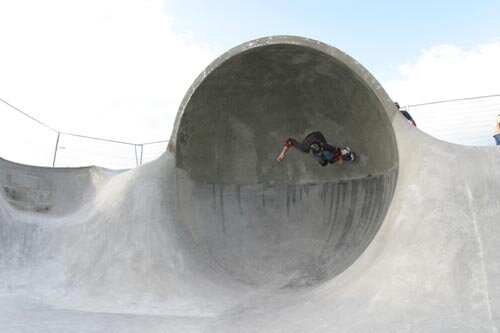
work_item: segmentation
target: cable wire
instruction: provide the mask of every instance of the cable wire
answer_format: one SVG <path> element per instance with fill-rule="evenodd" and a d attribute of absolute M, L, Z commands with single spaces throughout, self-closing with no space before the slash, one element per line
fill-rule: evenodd
<path fill-rule="evenodd" d="M 55 133 L 59 133 L 60 132 L 42 122 L 35 118 L 24 112 L 18 108 L 9 103 L 3 99 L 0 98 L 0 101 L 4 103 L 15 110 L 19 112 L 25 116 L 40 124 L 49 129 L 55 132 Z"/>

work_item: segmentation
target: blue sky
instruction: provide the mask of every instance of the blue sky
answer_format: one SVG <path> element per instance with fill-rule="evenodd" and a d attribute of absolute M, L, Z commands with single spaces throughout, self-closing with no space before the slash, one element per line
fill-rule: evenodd
<path fill-rule="evenodd" d="M 0 4 L 0 97 L 15 106 L 59 131 L 137 143 L 168 139 L 181 100 L 195 78 L 212 61 L 227 50 L 252 39 L 273 35 L 296 35 L 315 39 L 341 49 L 365 66 L 383 86 L 392 98 L 405 105 L 455 98 L 500 94 L 500 1 L 269 1 L 107 0 L 70 1 L 64 0 L 2 0 Z M 40 127 L 0 102 L 0 156 L 28 164 L 51 165 L 55 134 Z M 63 136 L 61 141 L 65 149 L 60 153 L 68 162 L 85 155 L 89 159 L 78 159 L 78 164 L 97 164 L 120 168 L 126 159 L 134 165 L 135 159 L 126 148 L 115 164 L 105 163 L 111 156 L 107 147 L 89 147 Z M 491 144 L 489 119 L 500 113 L 498 102 L 480 102 L 481 108 L 460 108 L 462 126 L 477 112 L 481 112 L 482 129 L 469 128 L 470 135 L 481 136 L 475 144 Z M 421 130 L 431 129 L 437 137 L 444 117 L 431 109 L 416 114 Z M 103 160 L 95 160 L 96 153 L 102 151 Z M 459 142 L 456 135 L 444 139 Z"/>
<path fill-rule="evenodd" d="M 434 45 L 451 44 L 465 48 L 500 40 L 500 21 L 497 16 L 500 11 L 500 1 L 328 1 L 248 1 L 244 2 L 224 1 L 189 1 L 167 0 L 165 4 L 165 12 L 174 18 L 173 28 L 180 32 L 192 32 L 196 39 L 210 44 L 218 54 L 245 41 L 264 36 L 285 34 L 303 36 L 319 40 L 339 48 L 359 61 L 381 80 L 396 74 L 394 69 L 400 64 L 417 59 L 421 51 Z"/>

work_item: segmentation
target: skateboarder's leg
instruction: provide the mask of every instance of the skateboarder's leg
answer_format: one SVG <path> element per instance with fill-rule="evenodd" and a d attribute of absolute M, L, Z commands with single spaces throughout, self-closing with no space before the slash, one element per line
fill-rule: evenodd
<path fill-rule="evenodd" d="M 345 161 L 351 161 L 351 162 L 355 160 L 355 153 L 348 147 L 343 147 L 345 148 L 341 148 L 342 158 Z"/>

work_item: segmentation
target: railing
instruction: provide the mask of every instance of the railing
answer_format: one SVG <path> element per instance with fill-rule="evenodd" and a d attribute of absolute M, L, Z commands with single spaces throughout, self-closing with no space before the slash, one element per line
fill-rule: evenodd
<path fill-rule="evenodd" d="M 47 125 L 5 101 L 0 98 L 0 148 L 0 157 L 26 164 L 44 166 L 73 167 L 77 166 L 94 165 L 117 169 L 133 168 L 158 157 L 166 150 L 168 140 L 161 140 L 153 142 L 137 143 L 126 142 L 64 132 Z M 466 145 L 475 145 L 480 146 L 495 145 L 492 136 L 496 118 L 500 111 L 500 94 L 408 105 L 402 108 L 410 112 L 416 122 L 419 129 L 435 137 L 445 141 Z M 37 138 L 34 142 L 33 137 Z"/>
<path fill-rule="evenodd" d="M 485 146 L 494 145 L 495 141 L 492 137 L 496 118 L 500 113 L 500 94 L 498 95 L 492 95 L 441 101 L 410 105 L 404 107 L 412 116 L 415 120 L 419 129 L 435 137 L 445 141 L 466 145 L 477 146 Z"/>

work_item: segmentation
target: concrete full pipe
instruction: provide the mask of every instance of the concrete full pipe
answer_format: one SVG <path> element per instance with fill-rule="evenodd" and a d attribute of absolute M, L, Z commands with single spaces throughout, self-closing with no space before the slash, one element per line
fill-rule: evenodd
<path fill-rule="evenodd" d="M 500 212 L 498 181 L 500 156 L 494 147 L 465 147 L 442 142 L 426 135 L 404 121 L 379 83 L 357 62 L 334 47 L 301 37 L 279 36 L 255 40 L 236 47 L 215 60 L 195 81 L 181 104 L 167 152 L 157 160 L 124 173 L 95 167 L 68 169 L 41 168 L 0 161 L 0 332 L 73 330 L 92 332 L 387 332 L 498 331 L 499 253 L 497 217 Z M 360 157 L 355 163 L 325 167 L 295 150 L 279 165 L 275 159 L 287 137 L 301 138 L 318 129 L 334 144 L 351 147 Z"/>

